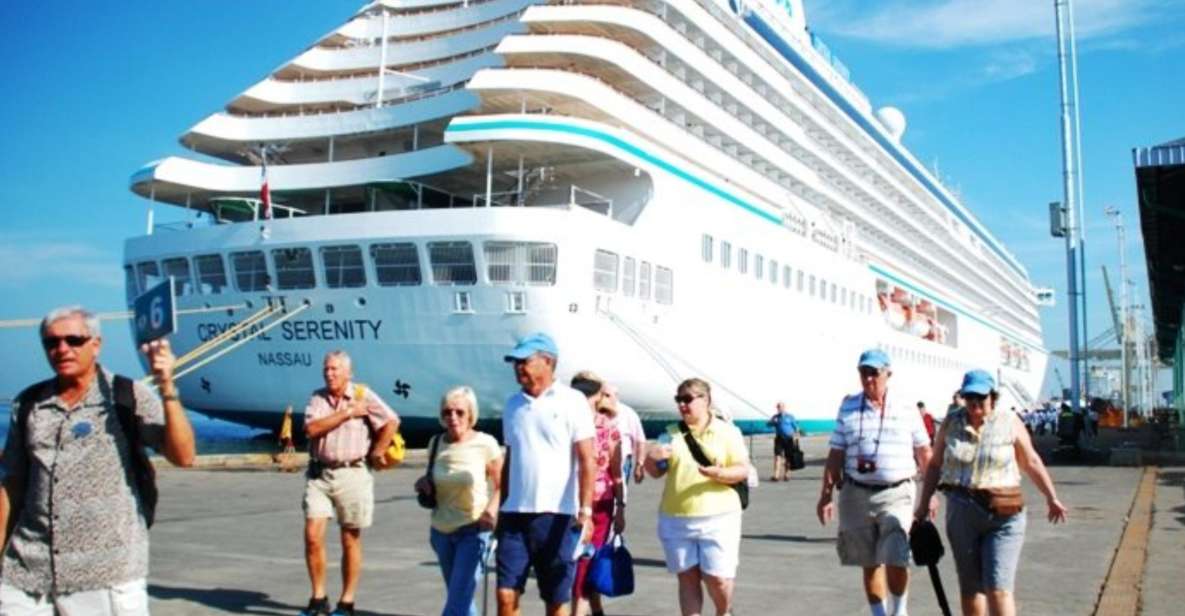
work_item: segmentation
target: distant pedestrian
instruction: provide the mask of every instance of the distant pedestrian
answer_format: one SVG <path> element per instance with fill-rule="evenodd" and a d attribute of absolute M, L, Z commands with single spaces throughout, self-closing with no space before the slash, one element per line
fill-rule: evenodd
<path fill-rule="evenodd" d="M 921 418 L 931 446 L 933 445 L 936 428 L 936 423 L 932 414 L 927 410 L 923 401 L 917 401 L 917 409 Z"/>
<path fill-rule="evenodd" d="M 1046 498 L 1048 520 L 1054 523 L 1065 521 L 1068 510 L 1057 498 L 1053 482 L 1016 413 L 999 412 L 995 407 L 998 397 L 994 378 L 985 370 L 972 370 L 965 375 L 961 389 L 966 407 L 946 417 L 936 438 L 937 454 L 924 470 L 924 482 L 914 518 L 923 519 L 929 513 L 923 505 L 936 489 L 946 492 L 946 532 L 958 573 L 963 613 L 971 616 L 994 615 L 1009 616 L 1016 613 L 1013 588 L 1026 528 L 1020 472 L 1027 474 Z"/>
<path fill-rule="evenodd" d="M 352 361 L 344 351 L 337 350 L 327 353 L 322 364 L 325 387 L 314 392 L 305 410 L 305 433 L 309 443 L 310 457 L 303 503 L 306 520 L 304 531 L 305 557 L 313 593 L 302 616 L 329 614 L 325 583 L 326 562 L 324 536 L 329 518 L 336 516 L 339 525 L 342 550 L 342 593 L 332 616 L 353 616 L 356 591 L 363 564 L 361 531 L 371 526 L 374 504 L 372 467 L 383 467 L 385 451 L 398 429 L 399 419 L 393 410 L 369 388 L 352 382 Z"/>
<path fill-rule="evenodd" d="M 776 405 L 776 412 L 767 423 L 775 429 L 774 442 L 774 466 L 771 481 L 789 481 L 791 473 L 791 460 L 793 453 L 798 447 L 798 437 L 800 429 L 794 415 L 786 411 L 784 403 L 780 401 Z"/>
<path fill-rule="evenodd" d="M 554 378 L 559 353 L 555 343 L 546 333 L 534 333 L 521 339 L 504 358 L 513 364 L 515 376 L 521 388 L 507 400 L 502 419 L 506 454 L 503 488 L 506 493 L 497 532 L 497 595 L 499 616 L 517 616 L 521 597 L 532 569 L 548 616 L 564 616 L 572 596 L 576 551 L 589 540 L 592 530 L 592 501 L 596 471 L 594 450 L 595 426 L 585 396 Z"/>
<path fill-rule="evenodd" d="M 0 467 L 0 545 L 5 545 L 0 584 L 0 615 L 106 614 L 112 605 L 121 605 L 120 615 L 148 615 L 149 532 L 156 503 L 154 473 L 143 447 L 153 447 L 175 466 L 191 466 L 195 456 L 194 433 L 179 400 L 173 377 L 175 358 L 166 339 L 142 345 L 161 398 L 143 384 L 107 371 L 97 363 L 102 344 L 99 319 L 79 305 L 52 310 L 40 323 L 41 343 L 54 376 L 22 391 L 13 402 L 10 427 Z"/>
<path fill-rule="evenodd" d="M 644 468 L 645 452 L 647 444 L 643 426 L 637 411 L 621 400 L 619 396 L 619 390 L 614 384 L 606 383 L 602 391 L 603 396 L 617 408 L 616 423 L 622 439 L 623 468 L 623 479 L 626 485 L 632 476 L 635 483 L 641 483 L 645 477 Z"/>
<path fill-rule="evenodd" d="M 908 531 L 914 507 L 915 484 L 912 477 L 929 462 L 931 451 L 921 418 L 916 410 L 889 398 L 890 359 L 884 351 L 872 348 L 859 357 L 858 368 L 862 389 L 861 393 L 845 397 L 841 403 L 825 466 L 817 514 L 821 524 L 827 524 L 834 515 L 833 490 L 842 488 L 839 499 L 839 530 L 837 550 L 842 565 L 863 567 L 864 590 L 872 616 L 902 616 L 906 614 L 910 558 Z"/>
<path fill-rule="evenodd" d="M 705 587 L 718 615 L 731 614 L 739 554 L 743 508 L 736 485 L 746 482 L 749 474 L 749 458 L 740 429 L 712 414 L 711 390 L 708 383 L 698 378 L 684 380 L 677 388 L 675 399 L 682 421 L 666 429 L 669 444 L 647 448 L 646 471 L 653 477 L 665 477 L 657 530 L 664 552 L 667 570 L 678 575 L 679 604 L 683 615 L 697 615 L 702 612 Z M 691 449 L 693 443 L 710 464 L 702 464 Z"/>
<path fill-rule="evenodd" d="M 420 478 L 415 485 L 416 491 L 429 496 L 435 503 L 431 516 L 430 544 L 437 556 L 447 593 L 442 616 L 477 616 L 474 595 L 482 575 L 482 565 L 497 521 L 503 460 L 501 449 L 494 437 L 474 429 L 480 413 L 476 396 L 471 387 L 459 386 L 445 392 L 440 405 L 440 421 L 446 432 L 433 438 L 429 445 L 431 473 Z"/>
<path fill-rule="evenodd" d="M 947 410 L 948 415 L 962 407 L 964 402 L 962 396 L 957 390 L 952 396 L 952 402 L 948 405 Z"/>
<path fill-rule="evenodd" d="M 625 496 L 621 462 L 622 454 L 622 440 L 616 424 L 616 399 L 605 395 L 605 385 L 600 377 L 590 371 L 581 371 L 575 375 L 571 383 L 572 387 L 586 396 L 594 419 L 595 433 L 594 447 L 596 470 L 592 502 L 592 532 L 589 543 L 597 550 L 609 539 L 610 527 L 616 535 L 625 531 Z M 573 585 L 572 614 L 582 616 L 590 612 L 603 615 L 604 609 L 601 596 L 586 585 L 590 559 L 581 557 L 578 561 Z"/>

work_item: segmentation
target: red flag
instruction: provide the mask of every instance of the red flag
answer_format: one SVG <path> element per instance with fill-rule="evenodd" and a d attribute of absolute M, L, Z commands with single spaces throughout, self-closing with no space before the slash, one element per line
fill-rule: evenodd
<path fill-rule="evenodd" d="M 268 180 L 266 160 L 262 163 L 260 199 L 262 204 L 262 215 L 265 220 L 269 220 L 273 218 L 271 203 L 271 195 Z"/>

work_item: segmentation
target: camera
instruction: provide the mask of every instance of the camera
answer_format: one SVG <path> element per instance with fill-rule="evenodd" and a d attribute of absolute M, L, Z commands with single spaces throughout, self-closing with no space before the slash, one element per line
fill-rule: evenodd
<path fill-rule="evenodd" d="M 877 467 L 875 460 L 867 458 L 859 458 L 857 462 L 857 471 L 860 473 L 876 473 Z"/>

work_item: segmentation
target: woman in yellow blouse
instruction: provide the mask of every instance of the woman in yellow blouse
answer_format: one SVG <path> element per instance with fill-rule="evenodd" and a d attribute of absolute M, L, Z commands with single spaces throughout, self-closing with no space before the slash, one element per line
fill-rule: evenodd
<path fill-rule="evenodd" d="M 680 383 L 675 399 L 683 421 L 667 428 L 668 442 L 648 450 L 645 469 L 653 477 L 666 477 L 658 520 L 658 534 L 663 547 L 668 570 L 678 575 L 680 607 L 683 615 L 701 614 L 703 605 L 703 591 L 705 587 L 719 615 L 730 614 L 739 552 L 742 510 L 739 495 L 732 485 L 748 480 L 749 460 L 741 432 L 733 425 L 713 416 L 710 386 L 701 379 L 693 378 Z M 705 466 L 698 463 L 688 447 L 687 437 L 694 439 L 712 465 Z"/>
<path fill-rule="evenodd" d="M 964 615 L 1011 616 L 1016 613 L 1013 588 L 1026 525 L 1020 487 L 1021 471 L 1028 475 L 1046 499 L 1048 521 L 1055 523 L 1066 520 L 1067 509 L 1057 498 L 1052 479 L 1034 448 L 1022 421 L 1016 413 L 995 408 L 998 395 L 994 378 L 985 370 L 972 370 L 965 375 L 960 392 L 966 406 L 948 413 L 935 438 L 935 453 L 925 471 L 924 483 L 915 514 L 916 519 L 924 519 L 928 513 L 928 503 L 936 488 L 947 494 L 946 531 L 958 573 L 962 608 Z"/>
<path fill-rule="evenodd" d="M 473 390 L 465 385 L 448 390 L 441 401 L 440 420 L 446 431 L 429 444 L 429 451 L 436 451 L 430 474 L 420 478 L 415 485 L 416 492 L 434 495 L 436 503 L 431 516 L 430 544 L 436 553 L 447 590 L 447 597 L 442 613 L 446 616 L 468 616 L 477 612 L 472 600 L 481 574 L 480 564 L 490 542 L 498 511 L 503 455 L 497 441 L 490 435 L 473 430 L 478 418 L 478 404 Z"/>

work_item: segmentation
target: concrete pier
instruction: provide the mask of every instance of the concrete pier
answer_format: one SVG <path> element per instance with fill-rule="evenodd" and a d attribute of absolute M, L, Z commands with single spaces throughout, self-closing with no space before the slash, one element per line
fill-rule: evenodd
<path fill-rule="evenodd" d="M 155 615 L 222 614 L 294 615 L 307 601 L 309 590 L 302 552 L 302 474 L 255 470 L 163 470 L 160 474 L 161 502 L 152 536 L 151 608 Z M 821 527 L 814 515 L 826 439 L 817 436 L 804 440 L 809 466 L 786 483 L 768 483 L 772 443 L 767 436 L 754 439 L 754 456 L 763 479 L 745 515 L 736 597 L 737 614 L 809 613 L 813 616 L 866 614 L 858 569 L 840 568 L 835 552 L 835 526 Z M 1052 467 L 1061 500 L 1071 508 L 1069 524 L 1054 526 L 1044 520 L 1044 501 L 1026 480 L 1029 524 L 1016 590 L 1021 614 L 1078 615 L 1094 614 L 1145 470 L 1131 467 Z M 438 615 L 445 591 L 428 540 L 428 513 L 416 505 L 411 484 L 423 470 L 413 459 L 408 466 L 377 475 L 375 526 L 364 533 L 365 567 L 357 602 L 360 614 Z M 1143 614 L 1170 614 L 1185 601 L 1180 577 L 1185 567 L 1184 468 L 1174 468 L 1156 473 L 1145 571 L 1141 574 Z M 661 483 L 650 480 L 632 487 L 626 536 L 635 560 L 638 591 L 632 596 L 608 600 L 608 614 L 678 614 L 675 576 L 666 572 L 654 528 Z M 926 571 L 916 568 L 910 594 L 911 615 L 940 613 Z M 327 533 L 330 600 L 341 590 L 336 528 Z M 949 554 L 941 564 L 948 596 L 957 611 L 957 581 Z M 543 613 L 533 581 L 524 598 L 524 614 Z M 492 574 L 490 607 L 493 614 Z"/>

